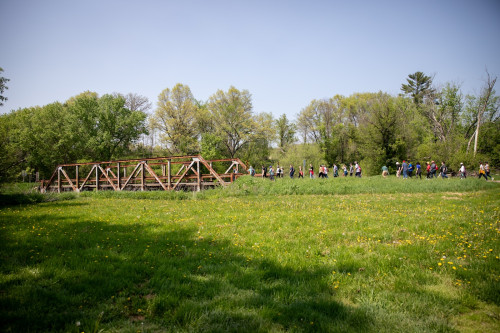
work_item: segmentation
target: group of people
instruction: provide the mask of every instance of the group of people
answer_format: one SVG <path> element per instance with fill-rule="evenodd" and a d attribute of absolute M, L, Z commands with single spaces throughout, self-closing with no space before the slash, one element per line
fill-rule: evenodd
<path fill-rule="evenodd" d="M 415 176 L 422 179 L 422 175 L 423 169 L 420 163 L 418 161 L 414 166 L 411 162 L 403 160 L 402 164 L 396 161 L 396 176 L 405 179 L 411 178 L 413 175 L 414 170 L 415 172 Z M 442 161 L 439 167 L 435 161 L 427 162 L 425 170 L 427 179 L 438 178 L 438 170 L 440 175 L 443 179 L 448 178 L 448 169 L 444 161 Z M 480 161 L 479 174 L 479 178 L 483 177 L 488 181 L 488 177 L 493 180 L 490 174 L 490 167 L 487 161 L 484 165 Z M 465 167 L 463 163 L 460 163 L 459 174 L 460 172 L 460 179 L 463 179 L 467 177 L 467 172 Z M 387 177 L 389 175 L 387 166 L 382 166 L 382 176 Z"/>
<path fill-rule="evenodd" d="M 405 179 L 411 178 L 413 175 L 414 170 L 415 172 L 415 176 L 421 179 L 423 169 L 420 163 L 418 161 L 414 166 L 411 162 L 403 160 L 402 164 L 396 161 L 396 176 Z M 437 178 L 437 171 L 439 171 L 440 176 L 443 178 L 448 178 L 447 173 L 448 170 L 445 162 L 441 162 L 441 166 L 439 168 L 435 161 L 431 162 L 427 162 L 426 171 L 426 178 L 428 179 Z M 384 176 L 384 170 L 383 172 L 384 177 L 387 176 L 387 172 Z"/>
<path fill-rule="evenodd" d="M 489 177 L 491 180 L 495 180 L 494 179 L 490 174 L 490 167 L 488 162 L 485 162 L 484 166 L 482 162 L 480 162 L 478 179 L 479 178 L 484 177 L 487 181 Z M 464 169 L 465 171 L 465 168 Z"/>
<path fill-rule="evenodd" d="M 268 178 L 271 180 L 275 180 L 275 178 L 282 178 L 284 175 L 284 169 L 278 164 L 275 170 L 272 165 L 268 167 L 262 165 L 261 172 L 262 170 L 261 176 L 264 178 Z M 349 172 L 347 165 L 343 164 L 342 166 L 344 178 L 345 177 L 354 175 L 361 178 L 362 172 L 361 167 L 358 162 L 350 163 Z M 319 178 L 328 178 L 329 171 L 327 165 L 320 165 L 318 175 Z M 333 166 L 333 177 L 339 177 L 339 168 L 335 163 Z M 309 176 L 311 179 L 315 178 L 314 168 L 312 164 L 310 164 L 309 169 Z M 295 175 L 295 168 L 290 164 L 289 173 L 289 177 L 293 179 Z M 300 167 L 299 165 L 298 178 L 304 178 L 304 171 L 301 165 Z M 256 172 L 254 168 L 250 165 L 248 172 L 251 176 L 255 176 Z"/>
<path fill-rule="evenodd" d="M 422 179 L 423 167 L 418 161 L 414 166 L 410 161 L 403 160 L 403 163 L 396 162 L 396 176 L 405 179 L 412 178 L 414 171 L 416 178 Z M 426 162 L 425 170 L 427 179 L 439 178 L 440 175 L 443 179 L 448 177 L 448 168 L 443 160 L 440 166 L 434 161 Z M 273 180 L 284 177 L 284 168 L 278 164 L 275 170 L 272 165 L 267 168 L 263 164 L 261 176 Z M 349 168 L 345 163 L 341 166 L 344 177 L 350 176 L 361 177 L 362 173 L 362 169 L 358 162 L 350 163 Z M 480 162 L 478 178 L 484 177 L 487 181 L 489 179 L 494 180 L 490 173 L 490 167 L 488 162 Z M 319 165 L 318 178 L 328 178 L 329 171 L 327 165 Z M 461 179 L 467 178 L 467 172 L 463 163 L 460 163 L 459 173 Z M 315 178 L 314 166 L 310 163 L 309 168 L 309 176 L 311 179 Z M 333 177 L 339 177 L 339 168 L 335 163 L 333 166 Z M 296 171 L 293 165 L 290 165 L 289 172 L 289 177 L 293 179 Z M 390 174 L 387 166 L 382 166 L 382 176 L 386 177 Z M 298 178 L 304 178 L 304 169 L 299 165 Z M 255 176 L 257 171 L 251 166 L 248 171 L 251 176 Z"/>
<path fill-rule="evenodd" d="M 361 177 L 362 172 L 361 167 L 358 162 L 354 162 L 354 164 L 350 162 L 349 169 L 345 163 L 341 167 L 343 171 L 343 176 L 347 178 L 348 174 L 351 176 L 355 175 L 355 177 Z M 328 178 L 328 168 L 324 165 L 320 165 L 318 176 L 320 178 Z M 339 169 L 337 165 L 333 163 L 333 177 L 339 177 Z M 313 179 L 314 177 L 314 167 L 310 163 L 309 172 L 310 178 Z"/>

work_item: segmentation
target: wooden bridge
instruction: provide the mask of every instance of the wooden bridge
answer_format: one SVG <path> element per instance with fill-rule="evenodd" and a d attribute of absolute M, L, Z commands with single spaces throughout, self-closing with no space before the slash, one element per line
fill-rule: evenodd
<path fill-rule="evenodd" d="M 216 186 L 221 186 L 225 187 L 247 171 L 247 166 L 239 159 L 228 159 L 206 160 L 200 155 L 160 157 L 153 158 L 120 160 L 114 161 L 65 164 L 58 165 L 50 179 L 41 181 L 40 190 L 43 194 L 50 191 L 54 192 L 73 191 L 74 192 L 108 190 L 118 191 L 181 190 L 190 190 L 199 191 L 206 188 L 212 188 Z M 225 170 L 225 173 L 219 173 L 215 170 Z"/>

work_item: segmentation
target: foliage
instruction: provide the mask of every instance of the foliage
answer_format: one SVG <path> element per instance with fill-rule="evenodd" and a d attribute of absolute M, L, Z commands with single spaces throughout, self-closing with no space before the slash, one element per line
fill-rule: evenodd
<path fill-rule="evenodd" d="M 18 130 L 16 120 L 11 116 L 3 114 L 0 117 L 0 156 L 3 156 L 0 159 L 0 184 L 11 179 L 15 178 L 16 173 L 20 170 L 19 166 L 25 162 L 25 155 L 21 150 L 17 149 L 16 138 L 15 134 Z"/>
<path fill-rule="evenodd" d="M 251 141 L 256 125 L 253 118 L 251 97 L 250 93 L 246 90 L 241 91 L 232 86 L 226 92 L 219 90 L 209 98 L 208 109 L 210 112 L 217 135 L 221 138 L 226 150 L 228 156 L 233 158 L 240 149 L 246 144 Z"/>
<path fill-rule="evenodd" d="M 197 105 L 189 87 L 178 83 L 171 91 L 168 87 L 159 96 L 158 106 L 153 117 L 150 119 L 152 127 L 161 130 L 161 139 L 167 148 L 171 155 L 175 155 L 192 154 L 199 150 L 198 145 L 198 133 L 196 129 Z"/>
<path fill-rule="evenodd" d="M 17 110 L 1 117 L 0 132 L 4 137 L 0 146 L 6 153 L 7 158 L 2 162 L 2 173 L 3 180 L 11 179 L 22 170 L 29 168 L 40 173 L 41 179 L 50 177 L 56 165 L 87 159 L 93 161 L 109 160 L 126 154 L 129 150 L 130 144 L 139 138 L 141 134 L 146 133 L 145 123 L 146 113 L 139 110 L 131 110 L 125 107 L 125 98 L 120 95 L 104 95 L 100 97 L 94 92 L 85 92 L 71 98 L 63 104 L 57 102 L 41 107 L 34 107 Z"/>
<path fill-rule="evenodd" d="M 8 98 L 4 96 L 4 93 L 8 88 L 6 84 L 6 83 L 11 80 L 1 76 L 0 76 L 0 106 L 3 106 L 3 102 L 6 101 L 7 101 Z M 4 71 L 3 68 L 0 67 L 0 74 Z"/>
<path fill-rule="evenodd" d="M 94 161 L 105 161 L 121 155 L 128 150 L 129 144 L 139 138 L 141 134 L 146 133 L 146 129 L 145 125 L 146 115 L 143 111 L 138 110 L 134 111 L 125 107 L 126 99 L 122 96 L 103 95 L 102 97 L 98 97 L 96 93 L 86 92 L 72 98 L 67 103 L 68 113 L 67 122 L 67 126 L 61 128 L 67 131 L 65 138 L 69 138 L 73 146 L 73 151 L 78 154 L 79 158 L 88 158 Z"/>
<path fill-rule="evenodd" d="M 424 99 L 430 95 L 433 91 L 432 86 L 432 78 L 424 74 L 423 72 L 418 71 L 408 75 L 407 84 L 402 84 L 401 89 L 404 93 L 411 95 L 415 104 L 419 106 L 423 103 Z"/>
<path fill-rule="evenodd" d="M 289 145 L 294 143 L 295 141 L 296 126 L 288 120 L 288 119 L 285 113 L 278 118 L 275 123 L 276 128 L 276 132 L 278 139 L 278 145 L 282 151 L 285 151 Z"/>
<path fill-rule="evenodd" d="M 294 122 L 284 114 L 275 120 L 271 113 L 253 113 L 251 92 L 231 87 L 226 91 L 219 90 L 205 101 L 196 100 L 187 85 L 179 84 L 164 90 L 159 96 L 156 110 L 146 121 L 147 113 L 151 106 L 147 99 L 136 94 L 99 96 L 90 91 L 71 98 L 65 103 L 53 103 L 45 106 L 21 109 L 0 117 L 0 153 L 5 157 L 0 163 L 0 181 L 13 180 L 24 171 L 34 170 L 40 172 L 42 178 L 48 178 L 57 164 L 79 161 L 91 161 L 172 155 L 201 154 L 207 159 L 238 158 L 258 168 L 271 163 L 278 163 L 282 166 L 307 164 L 334 166 L 360 161 L 365 175 L 378 174 L 384 164 L 392 173 L 398 161 L 407 160 L 423 163 L 433 160 L 446 162 L 453 173 L 462 161 L 470 169 L 475 169 L 480 161 L 489 161 L 491 166 L 498 166 L 500 162 L 499 148 L 500 126 L 499 116 L 500 98 L 493 89 L 496 81 L 488 76 L 488 82 L 479 95 L 464 95 L 457 83 L 446 83 L 438 87 L 432 85 L 433 79 L 421 72 L 410 74 L 401 88 L 404 94 L 393 96 L 383 92 L 373 93 L 356 93 L 349 96 L 335 95 L 331 98 L 315 99 L 302 109 Z"/>

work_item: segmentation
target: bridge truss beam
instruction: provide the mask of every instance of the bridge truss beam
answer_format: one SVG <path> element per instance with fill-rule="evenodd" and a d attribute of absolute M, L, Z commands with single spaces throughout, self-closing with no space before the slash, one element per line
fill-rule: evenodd
<path fill-rule="evenodd" d="M 191 190 L 200 191 L 206 188 L 212 188 L 216 186 L 221 186 L 225 187 L 247 171 L 247 167 L 240 159 L 205 160 L 201 155 L 191 155 L 189 156 L 177 156 L 97 162 L 66 164 L 58 165 L 50 179 L 41 181 L 40 189 L 41 193 L 52 192 L 75 191 L 73 192 L 108 190 L 118 191 L 177 190 Z M 223 173 L 219 173 L 215 170 L 227 170 Z M 80 175 L 85 175 L 84 179 Z"/>

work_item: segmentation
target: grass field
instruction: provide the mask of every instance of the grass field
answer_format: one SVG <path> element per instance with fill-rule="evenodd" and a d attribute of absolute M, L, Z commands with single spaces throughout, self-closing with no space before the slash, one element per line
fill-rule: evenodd
<path fill-rule="evenodd" d="M 244 176 L 229 188 L 196 193 L 120 193 L 106 192 L 42 196 L 4 191 L 0 211 L 0 327 L 7 332 L 165 332 L 282 332 L 286 331 L 353 332 L 500 332 L 500 185 L 475 179 L 418 181 L 375 177 L 359 179 L 297 180 L 283 179 L 273 182 Z"/>

